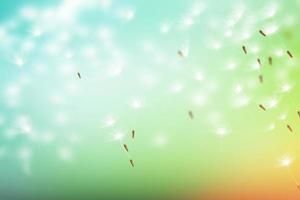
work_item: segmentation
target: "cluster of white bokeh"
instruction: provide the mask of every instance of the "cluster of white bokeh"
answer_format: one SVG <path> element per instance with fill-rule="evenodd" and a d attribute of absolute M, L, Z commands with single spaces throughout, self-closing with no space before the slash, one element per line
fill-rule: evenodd
<path fill-rule="evenodd" d="M 124 86 L 131 85 L 127 80 L 131 80 L 144 91 L 134 91 L 134 95 L 126 96 L 117 103 L 126 102 L 123 106 L 131 108 L 133 112 L 142 115 L 149 103 L 160 104 L 160 95 L 171 99 L 187 95 L 187 105 L 195 109 L 203 109 L 204 118 L 211 128 L 211 132 L 222 138 L 235 129 L 233 125 L 228 124 L 222 111 L 215 108 L 214 102 L 221 101 L 232 109 L 241 109 L 249 105 L 259 85 L 257 75 L 259 68 L 255 58 L 263 51 L 263 43 L 252 39 L 257 37 L 259 27 L 269 35 L 274 35 L 282 27 L 294 26 L 295 20 L 289 13 L 278 20 L 277 15 L 282 15 L 279 5 L 275 3 L 269 4 L 256 10 L 252 10 L 242 3 L 234 5 L 227 17 L 211 16 L 203 15 L 210 7 L 209 2 L 196 1 L 184 8 L 177 18 L 157 20 L 155 40 L 146 35 L 138 35 L 136 53 L 127 46 L 119 45 L 120 34 L 118 27 L 126 25 L 138 20 L 139 9 L 134 5 L 121 4 L 108 0 L 66 0 L 57 6 L 42 9 L 32 6 L 23 7 L 14 15 L 0 25 L 1 55 L 2 53 L 1 65 L 7 67 L 13 74 L 9 80 L 3 79 L 4 90 L 0 122 L 5 140 L 23 139 L 22 146 L 18 146 L 17 156 L 21 161 L 24 170 L 27 174 L 31 173 L 30 161 L 36 146 L 56 143 L 57 154 L 62 160 L 69 161 L 74 158 L 74 150 L 80 143 L 83 136 L 79 133 L 69 132 L 63 127 L 76 126 L 73 121 L 74 113 L 64 109 L 68 102 L 88 93 L 90 87 L 108 85 L 115 81 Z M 121 141 L 132 127 L 119 127 L 118 122 L 122 120 L 116 110 L 109 113 L 100 113 L 99 121 L 107 132 L 111 132 L 110 139 L 114 141 Z M 292 91 L 293 85 L 288 80 L 288 71 L 276 69 L 278 89 L 271 97 L 265 97 L 264 102 L 268 109 L 277 108 L 281 96 Z M 207 34 L 203 34 L 205 45 L 202 52 L 208 51 L 208 55 L 200 55 L 194 46 L 194 38 L 188 36 L 204 24 Z M 236 53 L 232 56 L 225 54 L 225 59 L 217 60 L 211 55 L 226 52 L 226 48 L 241 50 L 241 45 L 246 45 L 251 58 L 246 62 Z M 166 146 L 171 140 L 172 134 L 165 130 L 156 130 L 150 142 L 156 146 Z M 27 108 L 32 109 L 51 110 L 47 128 L 39 126 L 39 117 L 32 117 Z M 101 23 L 84 21 L 86 13 L 101 13 L 99 19 L 109 19 Z M 181 35 L 173 49 L 162 42 L 170 35 Z M 16 151 L 10 149 L 9 142 L 1 144 L 0 157 L 11 154 Z M 283 45 L 279 46 L 270 52 L 280 59 L 286 53 Z M 30 102 L 31 97 L 41 96 L 41 105 L 32 107 L 23 102 Z M 196 65 L 190 59 L 208 56 L 210 61 Z M 110 96 L 110 91 L 104 89 L 98 96 Z M 149 63 L 139 63 L 134 53 L 142 56 L 139 61 L 145 60 Z M 250 74 L 246 78 L 237 79 L 239 73 Z M 275 122 L 271 122 L 267 130 L 275 129 Z M 223 76 L 232 77 L 232 81 L 222 81 Z M 150 65 L 148 69 L 139 69 L 140 65 Z M 133 114 L 134 120 L 138 120 L 138 115 Z M 81 80 L 77 76 L 77 72 L 81 72 Z M 288 63 L 292 68 L 294 63 L 292 61 Z M 279 118 L 284 121 L 282 113 Z M 13 113 L 8 116 L 4 113 Z"/>

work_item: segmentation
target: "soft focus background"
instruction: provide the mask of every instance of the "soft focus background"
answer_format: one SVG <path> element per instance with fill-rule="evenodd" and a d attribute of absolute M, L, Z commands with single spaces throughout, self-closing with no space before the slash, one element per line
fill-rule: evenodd
<path fill-rule="evenodd" d="M 297 187 L 300 176 L 300 115 L 299 70 L 300 40 L 299 18 L 300 0 L 275 0 L 271 1 L 197 0 L 64 0 L 2 0 L 0 7 L 0 178 L 0 199 L 196 199 L 206 200 L 263 199 L 300 199 L 300 191 Z M 131 130 L 135 130 L 135 139 L 131 138 Z M 258 31 L 263 30 L 267 37 L 263 37 Z M 130 166 L 130 158 L 134 161 L 135 167 Z M 247 54 L 243 53 L 242 46 L 246 46 Z M 263 76 L 263 84 L 259 80 L 259 75 Z M 122 147 L 127 144 L 129 153 Z M 258 65 L 257 58 L 261 60 L 262 66 Z M 190 111 L 193 115 L 193 120 L 189 115 Z M 260 108 L 260 103 L 266 110 Z"/>

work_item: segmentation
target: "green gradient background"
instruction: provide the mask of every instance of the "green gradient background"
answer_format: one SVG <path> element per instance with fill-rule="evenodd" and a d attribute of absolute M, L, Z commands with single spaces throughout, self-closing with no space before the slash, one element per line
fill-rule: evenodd
<path fill-rule="evenodd" d="M 277 1 L 280 5 L 280 12 L 273 20 L 280 19 L 288 13 L 293 14 L 297 21 L 293 26 L 282 29 L 271 38 L 263 38 L 259 35 L 250 39 L 247 43 L 255 42 L 264 46 L 261 56 L 264 60 L 278 46 L 284 44 L 293 52 L 295 65 L 290 66 L 286 64 L 288 59 L 274 59 L 274 66 L 262 68 L 266 78 L 264 85 L 251 92 L 251 101 L 246 108 L 233 108 L 229 93 L 234 83 L 257 78 L 257 72 L 243 69 L 256 57 L 245 57 L 241 50 L 241 44 L 232 44 L 224 40 L 224 48 L 218 51 L 209 50 L 205 46 L 207 38 L 221 34 L 207 29 L 206 21 L 213 17 L 222 19 L 236 3 L 235 1 L 215 1 L 207 2 L 208 8 L 202 15 L 201 20 L 188 32 L 172 32 L 162 37 L 157 30 L 158 25 L 161 20 L 174 18 L 194 1 L 121 1 L 136 7 L 136 19 L 126 25 L 110 19 L 104 19 L 122 33 L 117 36 L 117 41 L 132 61 L 128 73 L 135 77 L 135 69 L 155 70 L 163 82 L 170 83 L 174 80 L 183 80 L 186 84 L 186 91 L 176 96 L 162 92 L 164 87 L 163 83 L 154 90 L 146 91 L 129 76 L 100 82 L 89 80 L 88 76 L 94 73 L 93 68 L 86 67 L 87 61 L 78 61 L 83 76 L 80 96 L 75 99 L 67 96 L 63 110 L 72 114 L 72 121 L 64 126 L 58 127 L 51 123 L 51 116 L 55 114 L 56 108 L 45 105 L 46 99 L 41 94 L 45 89 L 59 90 L 63 82 L 62 77 L 52 72 L 43 77 L 33 76 L 33 83 L 22 94 L 22 105 L 15 109 L 8 108 L 5 104 L 4 100 L 0 100 L 0 112 L 8 119 L 18 113 L 29 113 L 41 129 L 50 129 L 58 133 L 72 131 L 79 133 L 83 138 L 81 144 L 74 148 L 75 159 L 68 163 L 61 162 L 53 149 L 63 143 L 63 138 L 46 148 L 42 145 L 35 146 L 32 167 L 33 174 L 29 177 L 24 175 L 14 153 L 24 140 L 9 141 L 1 140 L 1 144 L 8 148 L 9 154 L 1 158 L 0 171 L 0 199 L 94 199 L 185 199 L 189 198 L 210 199 L 242 199 L 235 196 L 244 193 L 243 199 L 284 198 L 297 199 L 300 195 L 284 169 L 276 167 L 278 158 L 286 153 L 292 154 L 297 158 L 300 152 L 299 143 L 300 122 L 297 115 L 299 98 L 299 62 L 298 58 L 300 45 L 299 12 L 300 4 L 295 1 Z M 168 66 L 161 67 L 154 63 L 151 56 L 139 51 L 139 42 L 144 38 L 154 39 L 159 47 L 172 55 L 177 59 L 176 52 L 180 45 L 188 38 L 191 50 L 189 59 L 181 63 L 186 68 L 172 68 Z M 120 144 L 109 141 L 108 130 L 102 127 L 99 113 L 117 113 L 119 117 L 118 126 L 127 133 L 134 128 L 137 132 L 136 141 L 131 141 L 129 137 L 125 138 L 136 162 L 136 167 L 132 169 Z M 191 104 L 190 94 L 202 88 L 209 87 L 192 80 L 193 68 L 188 66 L 199 66 L 217 82 L 220 89 L 217 93 L 209 97 L 209 104 L 201 109 Z M 285 68 L 290 69 L 287 79 L 295 85 L 291 92 L 281 98 L 278 108 L 265 112 L 260 111 L 257 105 L 266 97 L 271 96 L 279 85 L 275 73 Z M 13 17 L 19 8 L 28 4 L 44 7 L 57 5 L 59 1 L 7 1 L 1 1 L 0 16 L 3 22 Z M 1 48 L 0 73 L 0 90 L 3 91 L 6 85 L 20 76 L 20 70 L 7 61 L 7 52 Z M 218 137 L 207 121 L 209 113 L 222 112 L 222 121 L 230 128 L 230 133 L 224 138 Z M 284 123 L 278 123 L 274 132 L 266 132 L 264 128 L 284 111 L 289 113 L 287 121 L 292 124 L 295 131 L 291 135 L 286 129 Z M 127 106 L 129 98 L 137 94 L 147 98 L 147 106 L 137 112 Z M 168 144 L 160 148 L 154 148 L 151 141 L 155 133 L 160 131 L 166 132 L 169 138 Z M 235 59 L 240 67 L 232 74 L 223 69 L 230 58 Z M 79 19 L 83 22 L 93 24 L 105 17 L 94 13 Z M 249 1 L 244 2 L 253 13 L 268 1 Z M 292 169 L 300 179 L 300 162 L 296 159 Z M 187 112 L 191 108 L 196 116 L 194 120 L 188 119 Z M 30 75 L 34 71 L 29 67 L 21 72 Z M 26 36 L 26 32 L 21 28 L 15 34 Z M 71 44 L 80 49 L 81 42 Z M 0 131 L 4 132 L 6 126 L 1 126 Z M 51 58 L 45 62 L 54 63 Z"/>

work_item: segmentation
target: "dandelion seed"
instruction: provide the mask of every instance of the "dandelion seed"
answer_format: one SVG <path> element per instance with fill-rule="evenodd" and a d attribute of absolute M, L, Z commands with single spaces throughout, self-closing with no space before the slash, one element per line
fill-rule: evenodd
<path fill-rule="evenodd" d="M 80 80 L 81 78 L 81 74 L 78 72 L 77 74 L 79 78 Z"/>
<path fill-rule="evenodd" d="M 183 52 L 180 50 L 177 52 L 180 57 L 183 58 L 184 58 Z"/>
<path fill-rule="evenodd" d="M 287 127 L 288 128 L 290 132 L 294 132 L 293 131 L 292 127 L 288 124 Z"/>
<path fill-rule="evenodd" d="M 134 162 L 131 158 L 130 161 L 131 164 L 133 168 L 134 166 Z"/>
<path fill-rule="evenodd" d="M 262 36 L 266 37 L 266 34 L 261 30 L 259 30 L 259 32 Z"/>
<path fill-rule="evenodd" d="M 293 56 L 289 50 L 288 49 L 287 53 L 291 59 L 292 57 L 293 59 Z"/>
<path fill-rule="evenodd" d="M 268 58 L 269 64 L 270 65 L 272 65 L 273 61 L 272 62 L 272 57 L 270 57 Z"/>
<path fill-rule="evenodd" d="M 135 137 L 135 130 L 132 130 L 132 139 L 136 138 Z"/>
<path fill-rule="evenodd" d="M 125 143 L 123 146 L 124 146 L 124 149 L 128 152 L 129 152 L 128 147 Z"/>
<path fill-rule="evenodd" d="M 257 57 L 257 61 L 260 67 L 262 66 L 261 60 L 258 58 Z"/>
<path fill-rule="evenodd" d="M 188 111 L 188 112 L 190 119 L 194 119 L 194 116 L 192 111 Z"/>
<path fill-rule="evenodd" d="M 263 83 L 263 76 L 261 75 L 259 75 L 259 79 L 260 83 Z"/>
<path fill-rule="evenodd" d="M 266 111 L 266 108 L 261 104 L 259 104 L 259 106 L 262 110 Z"/>
<path fill-rule="evenodd" d="M 242 48 L 245 54 L 247 54 L 247 50 L 245 46 L 242 47 Z"/>
<path fill-rule="evenodd" d="M 300 118 L 300 111 L 298 111 L 298 115 Z"/>

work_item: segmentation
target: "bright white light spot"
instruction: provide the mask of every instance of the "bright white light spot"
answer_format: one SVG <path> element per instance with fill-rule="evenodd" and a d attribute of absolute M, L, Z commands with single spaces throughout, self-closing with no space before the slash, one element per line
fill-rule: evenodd
<path fill-rule="evenodd" d="M 238 65 L 234 62 L 229 62 L 227 65 L 227 69 L 230 70 L 235 70 L 237 66 Z"/>
<path fill-rule="evenodd" d="M 269 131 L 273 131 L 274 130 L 276 126 L 275 123 L 271 123 L 268 127 L 267 130 Z"/>
<path fill-rule="evenodd" d="M 268 107 L 271 108 L 275 108 L 278 104 L 278 100 L 276 99 L 271 99 L 268 103 Z"/>
<path fill-rule="evenodd" d="M 155 136 L 153 141 L 155 146 L 162 147 L 166 145 L 168 141 L 166 137 L 167 136 L 162 135 L 159 135 Z"/>
<path fill-rule="evenodd" d="M 281 86 L 281 91 L 284 92 L 289 92 L 291 89 L 292 88 L 290 84 L 286 83 Z"/>
<path fill-rule="evenodd" d="M 167 22 L 163 23 L 160 27 L 160 31 L 163 35 L 164 34 L 168 33 L 171 27 L 172 26 L 168 23 Z"/>
<path fill-rule="evenodd" d="M 124 133 L 120 131 L 115 131 L 112 136 L 113 136 L 113 140 L 118 141 L 122 141 L 124 137 Z"/>
<path fill-rule="evenodd" d="M 280 118 L 278 119 L 282 121 L 286 120 L 287 116 L 287 114 L 283 113 L 281 114 L 280 114 L 278 118 Z"/>
<path fill-rule="evenodd" d="M 15 63 L 18 67 L 22 67 L 25 63 L 24 58 L 20 56 L 16 56 L 15 59 Z"/>
<path fill-rule="evenodd" d="M 204 76 L 202 72 L 196 72 L 195 75 L 195 79 L 200 82 L 204 79 Z"/>
<path fill-rule="evenodd" d="M 277 57 L 282 57 L 285 53 L 285 51 L 281 49 L 277 49 L 276 51 L 275 49 L 275 53 Z"/>
<path fill-rule="evenodd" d="M 135 109 L 138 109 L 143 107 L 144 105 L 143 101 L 141 99 L 137 98 L 133 99 L 130 103 L 130 106 Z"/>
<path fill-rule="evenodd" d="M 234 86 L 234 92 L 237 94 L 241 94 L 239 93 L 243 92 L 243 86 L 240 84 L 238 84 Z"/>
<path fill-rule="evenodd" d="M 275 13 L 276 15 L 278 9 L 278 5 L 274 3 L 271 3 L 273 4 L 267 6 L 264 12 L 264 14 L 266 18 L 270 18 L 274 16 L 275 16 Z"/>
<path fill-rule="evenodd" d="M 104 121 L 104 126 L 107 127 L 112 127 L 116 124 L 117 120 L 116 118 L 112 116 L 109 116 L 105 118 Z"/>
<path fill-rule="evenodd" d="M 264 28 L 264 32 L 268 35 L 272 35 L 273 33 L 277 32 L 279 28 L 278 25 L 274 24 L 273 24 L 271 25 L 270 25 Z"/>
<path fill-rule="evenodd" d="M 194 23 L 194 22 L 193 18 L 189 16 L 185 16 L 185 18 L 184 16 L 181 22 L 183 27 L 184 28 L 190 28 Z"/>
<path fill-rule="evenodd" d="M 279 161 L 279 165 L 282 167 L 288 167 L 292 164 L 293 160 L 290 156 L 286 155 L 287 156 L 283 156 Z"/>
<path fill-rule="evenodd" d="M 219 127 L 218 129 L 217 127 L 216 134 L 222 137 L 228 134 L 228 130 L 224 127 Z"/>

